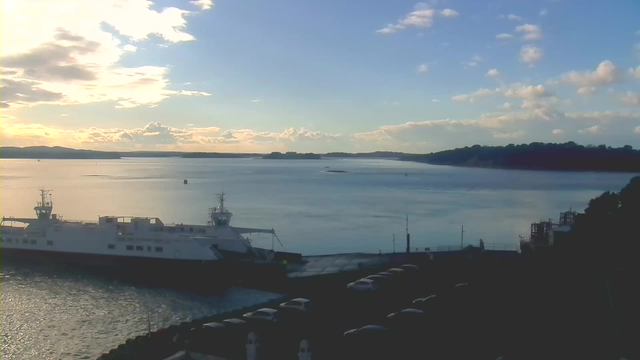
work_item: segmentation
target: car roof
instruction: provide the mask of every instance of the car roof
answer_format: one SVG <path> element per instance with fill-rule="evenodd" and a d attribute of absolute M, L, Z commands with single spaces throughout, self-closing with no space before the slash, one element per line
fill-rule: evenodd
<path fill-rule="evenodd" d="M 374 275 L 370 275 L 362 279 L 369 279 L 374 278 L 379 279 L 377 278 L 385 279 L 389 279 L 389 277 L 382 275 L 376 274 L 372 274 Z"/>
<path fill-rule="evenodd" d="M 404 270 L 400 268 L 391 268 L 386 271 L 388 272 L 392 271 L 397 272 L 404 272 Z"/>
<path fill-rule="evenodd" d="M 362 327 L 358 330 L 363 331 L 388 331 L 389 329 L 383 326 L 377 325 L 367 325 Z"/>
<path fill-rule="evenodd" d="M 408 308 L 400 311 L 400 312 L 405 313 L 417 314 L 421 314 L 424 312 L 421 310 L 412 308 Z"/>
<path fill-rule="evenodd" d="M 222 323 L 218 322 L 209 322 L 211 323 L 206 323 L 202 325 L 202 327 L 213 328 L 223 328 L 227 327 Z"/>
<path fill-rule="evenodd" d="M 304 302 L 302 303 L 310 302 L 310 300 L 305 298 L 295 298 L 290 300 L 291 301 L 295 301 Z"/>
<path fill-rule="evenodd" d="M 270 308 L 263 308 L 256 310 L 258 311 L 270 313 L 277 313 L 277 310 Z"/>
<path fill-rule="evenodd" d="M 392 276 L 392 274 L 386 271 L 382 272 L 377 273 L 377 275 L 381 275 Z"/>
<path fill-rule="evenodd" d="M 226 324 L 243 325 L 246 324 L 246 321 L 240 319 L 234 318 L 230 318 L 222 321 L 225 325 Z"/>

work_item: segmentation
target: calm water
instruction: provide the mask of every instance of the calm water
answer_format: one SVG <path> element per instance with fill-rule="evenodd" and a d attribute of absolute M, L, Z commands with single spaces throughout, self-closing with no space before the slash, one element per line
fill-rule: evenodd
<path fill-rule="evenodd" d="M 54 211 L 69 220 L 97 220 L 97 215 L 155 216 L 167 223 L 206 223 L 208 207 L 215 206 L 215 193 L 224 190 L 227 194 L 227 206 L 235 214 L 232 223 L 239 226 L 275 228 L 286 250 L 311 254 L 392 251 L 392 235 L 397 234 L 400 251 L 405 230 L 405 215 L 408 214 L 413 247 L 433 247 L 459 244 L 461 222 L 465 227 L 465 242 L 476 243 L 481 238 L 487 243 L 517 244 L 518 235 L 527 235 L 531 221 L 552 217 L 569 208 L 583 210 L 589 199 L 606 190 L 619 191 L 634 174 L 544 172 L 458 168 L 383 160 L 309 160 L 209 159 L 130 159 L 117 160 L 0 160 L 0 216 L 32 216 L 39 187 L 54 189 Z M 2 358 L 92 358 L 147 328 L 147 314 L 158 327 L 265 300 L 276 295 L 245 289 L 233 289 L 223 295 L 204 296 L 167 290 L 140 288 L 91 275 L 64 271 L 53 274 L 45 269 L 17 267 L 3 264 L 1 270 L 1 304 Z M 271 248 L 271 236 L 253 238 L 255 246 Z M 328 173 L 327 170 L 344 170 L 348 173 Z"/>

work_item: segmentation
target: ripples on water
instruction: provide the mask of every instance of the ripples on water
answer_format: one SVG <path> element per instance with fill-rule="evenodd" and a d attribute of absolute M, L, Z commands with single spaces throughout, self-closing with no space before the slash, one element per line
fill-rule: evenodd
<path fill-rule="evenodd" d="M 232 288 L 220 295 L 202 295 L 165 289 L 155 289 L 136 286 L 86 272 L 59 266 L 49 267 L 3 261 L 0 273 L 1 290 L 0 295 L 1 359 L 93 359 L 130 338 L 147 332 L 149 319 L 153 330 L 186 321 L 276 298 L 276 294 L 240 288 Z"/>
<path fill-rule="evenodd" d="M 556 172 L 460 168 L 383 160 L 311 160 L 193 159 L 128 159 L 118 160 L 0 160 L 0 216 L 32 217 L 38 188 L 54 189 L 54 211 L 68 219 L 96 220 L 98 215 L 157 216 L 167 223 L 206 223 L 207 208 L 215 206 L 215 193 L 224 190 L 228 195 L 227 207 L 235 214 L 232 224 L 249 227 L 275 228 L 287 250 L 311 254 L 392 251 L 392 234 L 405 234 L 405 215 L 409 214 L 412 245 L 419 248 L 459 244 L 460 223 L 464 221 L 466 242 L 476 242 L 481 237 L 487 243 L 517 244 L 518 234 L 527 235 L 532 221 L 556 216 L 570 207 L 582 211 L 590 198 L 606 190 L 619 191 L 633 175 L 620 173 Z M 1 359 L 68 358 L 94 358 L 133 336 L 146 332 L 148 315 L 154 329 L 267 300 L 276 295 L 238 288 L 216 296 L 197 295 L 173 290 L 145 288 L 82 272 L 29 266 L 15 266 L 3 261 L 0 271 L 0 295 Z M 254 238 L 256 246 L 271 247 L 271 237 Z M 327 167 L 347 173 L 327 173 Z"/>

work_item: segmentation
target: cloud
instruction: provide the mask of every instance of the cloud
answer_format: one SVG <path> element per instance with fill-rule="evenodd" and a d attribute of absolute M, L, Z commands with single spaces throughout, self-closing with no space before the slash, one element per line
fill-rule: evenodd
<path fill-rule="evenodd" d="M 597 125 L 577 131 L 582 134 L 602 134 L 603 130 L 602 126 Z"/>
<path fill-rule="evenodd" d="M 546 8 L 542 8 L 539 13 L 540 16 L 547 16 L 549 13 L 548 9 Z"/>
<path fill-rule="evenodd" d="M 456 18 L 459 14 L 455 10 L 449 9 L 445 9 L 441 11 L 437 11 L 426 4 L 422 3 L 418 3 L 414 8 L 414 10 L 398 21 L 394 24 L 389 24 L 383 28 L 376 31 L 377 33 L 384 34 L 392 34 L 411 27 L 422 28 L 427 28 L 432 26 L 434 22 L 434 18 L 437 16 L 441 16 L 447 18 Z"/>
<path fill-rule="evenodd" d="M 503 110 L 511 110 L 513 109 L 513 105 L 511 103 L 507 102 L 506 102 L 498 107 Z"/>
<path fill-rule="evenodd" d="M 144 105 L 154 105 L 171 95 L 179 95 L 176 91 L 168 90 L 167 67 L 149 66 L 127 67 L 120 65 L 120 60 L 125 52 L 133 52 L 138 48 L 133 44 L 121 45 L 121 39 L 131 42 L 143 42 L 153 35 L 164 44 L 195 40 L 193 36 L 185 32 L 187 11 L 170 6 L 159 11 L 151 9 L 152 2 L 143 0 L 86 2 L 79 0 L 68 0 L 63 4 L 43 0 L 20 2 L 18 6 L 3 6 L 0 16 L 0 30 L 5 35 L 0 45 L 0 62 L 3 74 L 3 89 L 11 100 L 3 97 L 4 103 L 16 107 L 43 103 L 61 105 L 80 104 L 104 101 L 116 101 L 118 107 L 130 107 Z M 28 92 L 18 99 L 11 90 L 19 85 Z"/>
<path fill-rule="evenodd" d="M 582 71 L 584 72 L 572 71 L 565 74 L 560 77 L 561 81 L 571 84 L 578 87 L 597 87 L 618 82 L 622 79 L 616 66 L 610 60 L 605 60 L 599 64 L 595 71 Z"/>
<path fill-rule="evenodd" d="M 472 68 L 476 67 L 481 63 L 483 59 L 479 56 L 477 55 L 473 55 L 470 60 L 462 62 L 465 68 Z"/>
<path fill-rule="evenodd" d="M 495 91 L 490 89 L 485 88 L 481 88 L 470 94 L 463 94 L 457 95 L 452 97 L 452 100 L 460 102 L 463 102 L 468 101 L 474 103 L 477 99 L 487 97 L 492 95 L 496 92 Z"/>
<path fill-rule="evenodd" d="M 637 134 L 640 134 L 640 126 L 638 126 L 634 128 L 633 132 Z"/>
<path fill-rule="evenodd" d="M 459 14 L 457 11 L 450 9 L 445 9 L 441 11 L 440 14 L 445 17 L 454 18 L 459 16 Z"/>
<path fill-rule="evenodd" d="M 630 91 L 628 91 L 628 92 L 620 97 L 620 101 L 627 105 L 638 106 L 640 106 L 640 94 Z"/>
<path fill-rule="evenodd" d="M 521 62 L 526 63 L 531 65 L 536 62 L 542 59 L 543 55 L 543 50 L 533 45 L 524 45 L 521 49 L 519 54 L 519 58 Z"/>
<path fill-rule="evenodd" d="M 565 133 L 566 132 L 562 129 L 555 129 L 552 131 L 552 135 L 557 136 L 563 136 Z"/>
<path fill-rule="evenodd" d="M 493 132 L 493 138 L 502 139 L 518 139 L 523 137 L 525 133 L 524 131 L 516 131 L 518 132 L 507 133 L 503 133 Z"/>
<path fill-rule="evenodd" d="M 543 85 L 540 84 L 536 86 L 524 86 L 526 85 L 516 86 L 512 87 L 505 90 L 503 94 L 506 97 L 514 98 L 533 99 L 537 99 L 545 97 L 548 97 L 552 95 Z"/>
<path fill-rule="evenodd" d="M 261 102 L 261 99 L 257 98 L 250 100 L 250 102 L 255 103 Z"/>
<path fill-rule="evenodd" d="M 507 14 L 507 19 L 513 21 L 521 21 L 522 19 L 521 17 L 513 14 L 509 14 L 508 16 Z"/>
<path fill-rule="evenodd" d="M 637 80 L 640 80 L 640 65 L 635 68 L 629 68 L 629 75 L 633 78 Z"/>
<path fill-rule="evenodd" d="M 596 93 L 597 89 L 596 87 L 582 87 L 577 90 L 577 94 L 581 96 L 590 96 Z"/>
<path fill-rule="evenodd" d="M 508 33 L 503 33 L 496 35 L 496 38 L 499 39 L 504 40 L 513 38 L 513 35 Z"/>
<path fill-rule="evenodd" d="M 417 68 L 417 72 L 420 73 L 426 73 L 430 71 L 429 65 L 427 64 L 420 64 Z"/>
<path fill-rule="evenodd" d="M 437 99 L 432 99 L 431 101 L 435 103 L 439 103 L 441 101 Z"/>
<path fill-rule="evenodd" d="M 68 114 L 64 113 L 59 115 L 61 117 L 65 117 L 70 116 Z"/>
<path fill-rule="evenodd" d="M 538 40 L 542 38 L 542 32 L 539 26 L 538 25 L 524 24 L 525 25 L 517 26 L 515 29 L 516 32 L 519 32 L 523 34 L 523 39 L 526 40 Z"/>
<path fill-rule="evenodd" d="M 495 77 L 500 76 L 500 72 L 496 69 L 491 69 L 487 72 L 486 76 L 491 77 Z"/>
<path fill-rule="evenodd" d="M 598 111 L 587 113 L 569 113 L 565 114 L 566 118 L 577 120 L 598 120 L 602 122 L 609 122 L 619 120 L 631 120 L 640 119 L 640 112 L 635 112 L 627 110 L 613 110 L 609 111 Z"/>
<path fill-rule="evenodd" d="M 150 122 L 145 127 L 128 129 L 118 128 L 99 128 L 93 127 L 77 129 L 63 129 L 36 124 L 8 123 L 1 123 L 3 144 L 18 145 L 60 145 L 65 146 L 110 149 L 151 149 L 156 148 L 182 150 L 193 149 L 197 151 L 216 149 L 222 146 L 226 149 L 255 149 L 264 146 L 279 148 L 288 145 L 303 143 L 318 142 L 323 143 L 337 141 L 343 137 L 339 134 L 332 134 L 300 128 L 288 128 L 281 132 L 272 132 L 243 129 L 221 131 L 219 127 L 201 127 L 177 128 L 164 125 L 158 122 Z"/>
<path fill-rule="evenodd" d="M 214 5 L 212 0 L 193 0 L 195 1 L 190 1 L 190 3 L 195 5 L 201 9 L 202 10 L 206 10 L 211 9 Z"/>

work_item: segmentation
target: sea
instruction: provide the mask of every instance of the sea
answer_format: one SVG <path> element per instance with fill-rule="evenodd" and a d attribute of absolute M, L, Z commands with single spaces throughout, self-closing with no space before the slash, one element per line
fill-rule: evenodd
<path fill-rule="evenodd" d="M 53 190 L 54 213 L 68 220 L 94 220 L 105 215 L 157 217 L 166 223 L 206 224 L 208 208 L 217 206 L 217 194 L 225 192 L 225 205 L 234 215 L 230 223 L 235 226 L 274 229 L 280 241 L 267 234 L 250 238 L 255 246 L 312 255 L 354 252 L 385 253 L 405 250 L 407 230 L 411 235 L 411 251 L 435 250 L 464 245 L 478 245 L 481 238 L 488 247 L 517 249 L 520 236 L 528 237 L 532 221 L 558 219 L 560 212 L 570 210 L 583 211 L 590 199 L 605 191 L 619 191 L 636 174 L 618 173 L 506 170 L 441 166 L 381 159 L 338 159 L 302 160 L 142 158 L 125 158 L 117 160 L 70 160 L 0 159 L 0 216 L 31 217 L 41 188 Z M 73 269 L 2 261 L 0 265 L 0 359 L 92 359 L 134 336 L 177 323 L 273 299 L 280 294 L 235 287 L 216 294 L 200 294 L 141 285 Z"/>

